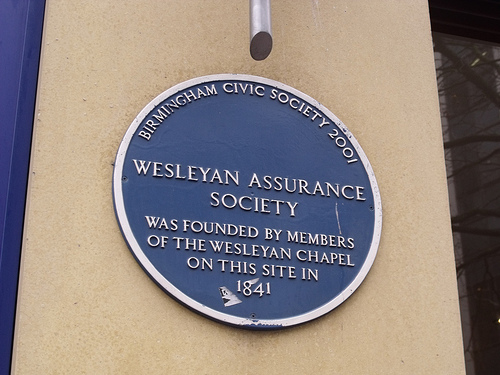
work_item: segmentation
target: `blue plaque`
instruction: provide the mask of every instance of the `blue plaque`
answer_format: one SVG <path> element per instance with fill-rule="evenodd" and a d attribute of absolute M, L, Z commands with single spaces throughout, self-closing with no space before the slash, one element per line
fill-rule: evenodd
<path fill-rule="evenodd" d="M 382 222 L 381 200 L 375 177 L 367 158 L 355 138 L 338 118 L 314 99 L 293 88 L 269 79 L 246 75 L 220 74 L 193 79 L 175 86 L 162 93 L 143 109 L 127 130 L 117 153 L 113 178 L 113 191 L 116 214 L 123 234 L 135 258 L 152 279 L 173 298 L 204 316 L 231 325 L 254 329 L 273 329 L 300 324 L 324 315 L 339 305 L 357 289 L 373 264 L 378 248 Z"/>

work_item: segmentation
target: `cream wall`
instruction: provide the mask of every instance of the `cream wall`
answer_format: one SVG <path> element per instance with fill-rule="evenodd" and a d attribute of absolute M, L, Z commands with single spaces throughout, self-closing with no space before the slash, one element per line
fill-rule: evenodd
<path fill-rule="evenodd" d="M 463 374 L 462 348 L 440 126 L 427 1 L 375 0 L 296 1 L 272 0 L 274 47 L 268 60 L 253 62 L 248 53 L 248 2 L 244 0 L 209 1 L 97 0 L 83 2 L 48 0 L 47 5 L 24 246 L 15 342 L 14 374 L 459 374 Z M 355 135 L 373 166 L 381 192 L 384 214 L 381 245 L 373 267 L 363 284 L 345 303 L 326 316 L 301 326 L 276 332 L 253 332 L 225 326 L 197 315 L 171 299 L 152 282 L 131 255 L 120 232 L 112 209 L 111 178 L 116 150 L 131 121 L 151 99 L 174 84 L 199 76 L 220 73 L 240 73 L 264 76 L 290 85 L 317 99 L 339 117 Z"/>

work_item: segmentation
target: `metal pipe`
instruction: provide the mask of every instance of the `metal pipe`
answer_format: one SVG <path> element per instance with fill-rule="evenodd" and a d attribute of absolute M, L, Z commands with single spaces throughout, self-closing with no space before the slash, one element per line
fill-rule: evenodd
<path fill-rule="evenodd" d="M 260 61 L 268 57 L 272 49 L 271 17 L 270 0 L 250 0 L 250 53 L 253 59 Z"/>

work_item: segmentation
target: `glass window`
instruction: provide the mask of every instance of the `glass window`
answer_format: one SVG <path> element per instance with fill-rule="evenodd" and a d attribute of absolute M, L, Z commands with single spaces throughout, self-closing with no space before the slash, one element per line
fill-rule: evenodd
<path fill-rule="evenodd" d="M 500 374 L 500 94 L 500 46 L 436 33 L 433 35 L 443 132 L 453 236 L 454 243 L 467 375 Z"/>

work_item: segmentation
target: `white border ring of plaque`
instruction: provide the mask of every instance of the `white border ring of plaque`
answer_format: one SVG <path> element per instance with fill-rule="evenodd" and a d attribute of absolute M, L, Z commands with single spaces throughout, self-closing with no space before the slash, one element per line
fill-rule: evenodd
<path fill-rule="evenodd" d="M 276 329 L 304 323 L 328 313 L 342 303 L 359 287 L 372 266 L 379 246 L 382 224 L 382 208 L 378 186 L 369 161 L 353 135 L 335 115 L 311 97 L 289 86 L 267 78 L 236 74 L 220 74 L 196 78 L 176 85 L 160 94 L 143 109 L 130 125 L 119 147 L 113 174 L 113 195 L 116 214 L 121 230 L 132 253 L 145 272 L 168 294 L 189 308 L 209 318 L 234 326 L 253 329 Z"/>

